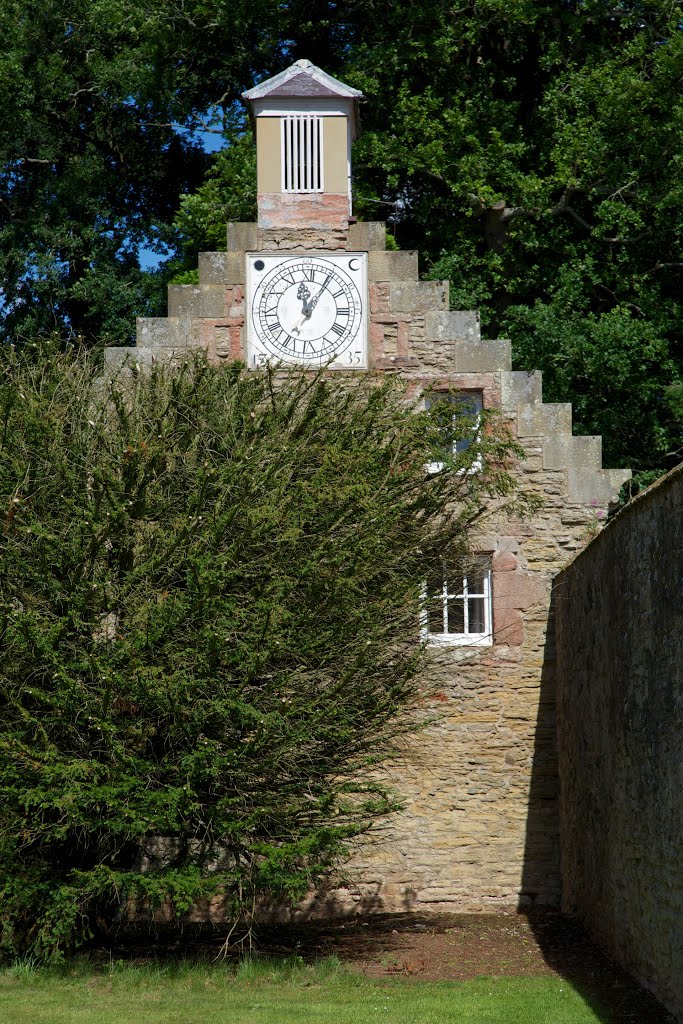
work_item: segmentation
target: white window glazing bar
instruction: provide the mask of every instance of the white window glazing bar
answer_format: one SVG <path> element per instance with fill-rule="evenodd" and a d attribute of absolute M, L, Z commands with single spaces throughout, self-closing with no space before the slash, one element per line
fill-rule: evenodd
<path fill-rule="evenodd" d="M 316 130 L 318 141 L 318 153 L 316 162 L 317 176 L 317 191 L 324 191 L 324 157 L 323 134 L 323 122 L 321 118 L 316 118 Z"/>
<path fill-rule="evenodd" d="M 468 597 L 469 597 L 467 581 L 467 577 L 463 577 L 463 630 L 464 634 L 468 635 L 470 631 L 469 628 L 469 604 Z"/>
<path fill-rule="evenodd" d="M 484 585 L 484 619 L 485 633 L 488 637 L 492 634 L 491 613 L 491 602 L 490 598 L 491 592 L 491 569 L 486 569 L 483 579 Z"/>

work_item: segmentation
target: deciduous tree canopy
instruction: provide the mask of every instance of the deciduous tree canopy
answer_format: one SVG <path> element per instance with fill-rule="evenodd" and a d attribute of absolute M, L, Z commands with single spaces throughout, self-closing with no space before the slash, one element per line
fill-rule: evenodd
<path fill-rule="evenodd" d="M 139 6 L 128 0 L 47 0 L 37 8 L 26 0 L 7 0 L 0 29 L 0 262 L 5 298 L 2 314 L 6 336 L 22 338 L 51 329 L 109 342 L 129 339 L 134 313 L 163 312 L 163 283 L 171 274 L 193 269 L 198 249 L 218 244 L 222 220 L 250 215 L 251 161 L 240 91 L 304 55 L 364 91 L 363 132 L 355 152 L 355 205 L 362 216 L 391 220 L 399 246 L 418 247 L 428 274 L 449 277 L 454 307 L 480 307 L 487 332 L 512 336 L 517 366 L 544 370 L 546 399 L 573 401 L 578 430 L 604 434 L 606 462 L 648 470 L 665 467 L 681 455 L 680 401 L 681 359 L 683 80 L 683 21 L 680 5 L 662 0 L 581 0 L 449 2 L 266 0 L 160 0 Z M 216 157 L 206 156 L 195 133 L 206 125 L 226 132 L 230 146 Z M 137 259 L 140 247 L 167 247 L 171 260 L 162 271 L 141 273 Z"/>

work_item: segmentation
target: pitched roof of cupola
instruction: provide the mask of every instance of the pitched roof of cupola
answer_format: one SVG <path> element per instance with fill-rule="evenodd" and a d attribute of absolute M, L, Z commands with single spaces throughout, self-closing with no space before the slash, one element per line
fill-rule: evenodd
<path fill-rule="evenodd" d="M 362 97 L 362 93 L 334 78 L 306 59 L 300 59 L 282 72 L 260 83 L 242 94 L 242 99 L 249 100 L 271 97 L 340 97 L 357 99 Z"/>
<path fill-rule="evenodd" d="M 356 135 L 359 126 L 358 101 L 363 95 L 361 91 L 353 88 L 333 77 L 306 59 L 300 59 L 283 71 L 242 93 L 242 98 L 251 105 L 264 100 L 273 100 L 277 101 L 294 99 L 299 100 L 340 100 L 348 103 L 352 111 L 352 120 Z"/>

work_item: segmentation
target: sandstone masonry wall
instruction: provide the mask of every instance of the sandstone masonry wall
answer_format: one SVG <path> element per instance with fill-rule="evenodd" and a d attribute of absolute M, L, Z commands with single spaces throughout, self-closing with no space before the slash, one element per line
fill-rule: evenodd
<path fill-rule="evenodd" d="M 136 349 L 107 349 L 106 360 L 110 373 L 132 361 L 144 364 L 182 359 L 189 348 L 203 348 L 211 361 L 245 359 L 245 251 L 368 251 L 369 371 L 401 374 L 415 394 L 428 387 L 482 390 L 485 408 L 499 408 L 526 452 L 517 469 L 521 485 L 544 500 L 535 518 L 521 522 L 499 514 L 488 520 L 484 533 L 473 539 L 473 549 L 492 558 L 494 644 L 482 647 L 456 647 L 435 649 L 428 671 L 435 686 L 436 721 L 407 744 L 400 759 L 388 769 L 392 786 L 404 798 L 405 811 L 380 824 L 368 841 L 358 846 L 340 874 L 298 909 L 299 914 L 349 913 L 355 910 L 477 909 L 559 902 L 559 835 L 552 632 L 547 630 L 552 578 L 586 542 L 629 473 L 602 469 L 600 438 L 573 437 L 570 405 L 542 403 L 540 372 L 512 371 L 509 340 L 482 340 L 477 312 L 449 310 L 448 282 L 419 280 L 417 253 L 386 251 L 384 224 L 359 222 L 334 231 L 315 225 L 270 230 L 256 224 L 228 224 L 226 252 L 199 255 L 199 284 L 169 287 L 169 317 L 139 319 Z"/>
<path fill-rule="evenodd" d="M 580 916 L 598 943 L 655 992 L 659 999 L 683 1018 L 683 473 L 682 465 L 630 503 L 557 579 L 554 587 L 557 630 L 557 675 L 563 908 Z"/>

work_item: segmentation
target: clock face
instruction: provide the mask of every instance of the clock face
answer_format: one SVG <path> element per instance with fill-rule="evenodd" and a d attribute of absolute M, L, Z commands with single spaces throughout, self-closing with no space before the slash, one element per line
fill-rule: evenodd
<path fill-rule="evenodd" d="M 308 255 L 247 255 L 247 287 L 249 314 L 248 331 L 248 360 L 251 367 L 278 361 L 303 365 L 350 369 L 367 368 L 367 337 L 365 304 L 367 255 L 345 252 L 340 254 Z"/>

